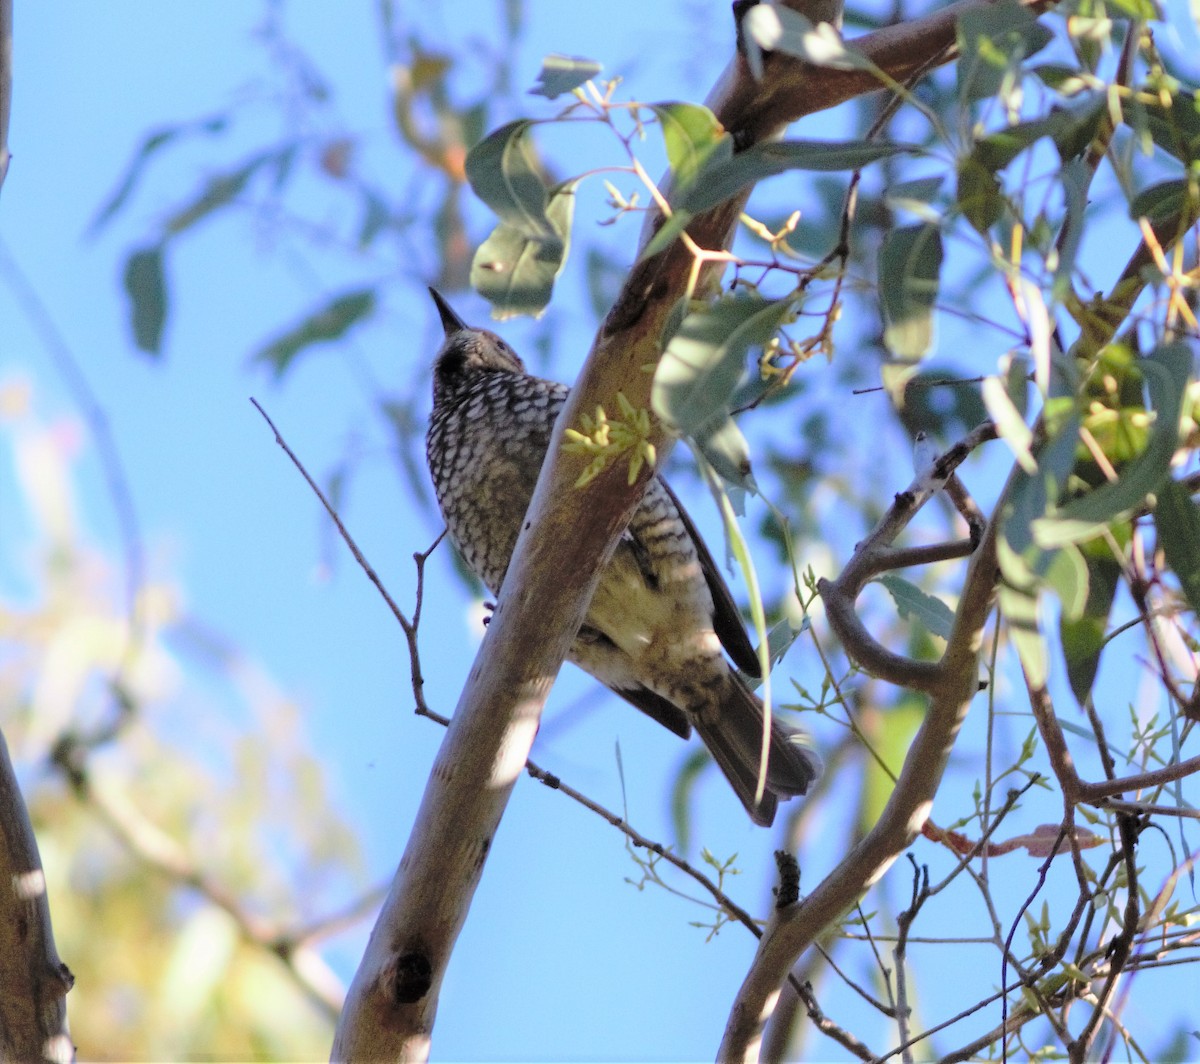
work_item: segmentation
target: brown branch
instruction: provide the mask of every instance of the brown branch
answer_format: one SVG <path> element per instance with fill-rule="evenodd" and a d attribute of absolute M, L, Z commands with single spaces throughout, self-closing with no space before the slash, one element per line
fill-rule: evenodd
<path fill-rule="evenodd" d="M 877 823 L 807 898 L 771 921 L 732 1009 L 719 1055 L 722 1061 L 754 1060 L 758 1036 L 771 1008 L 771 1002 L 796 957 L 816 941 L 822 930 L 839 920 L 910 844 L 926 821 L 957 734 L 978 688 L 977 652 L 991 607 L 996 571 L 996 521 L 990 522 L 971 564 L 945 653 L 938 667 L 943 671 L 925 718 L 909 750 L 895 787 Z"/>
<path fill-rule="evenodd" d="M 46 881 L 32 827 L 4 737 L 0 733 L 0 1060 L 61 1062 L 74 1060 L 74 1049 L 68 1028 L 65 998 L 75 979 L 56 951 L 52 929 Z"/>
<path fill-rule="evenodd" d="M 941 456 L 929 471 L 923 471 L 906 490 L 896 495 L 892 506 L 868 537 L 858 544 L 852 557 L 836 580 L 821 579 L 818 583 L 818 589 L 826 608 L 828 620 L 850 657 L 868 673 L 886 681 L 930 694 L 934 693 L 946 679 L 946 672 L 941 663 L 919 661 L 894 653 L 882 645 L 868 632 L 855 611 L 854 602 L 868 581 L 880 572 L 925 561 L 962 556 L 973 548 L 972 542 L 899 550 L 891 545 L 917 513 L 953 476 L 954 471 L 978 445 L 995 437 L 996 431 L 992 423 L 984 423 Z"/>
<path fill-rule="evenodd" d="M 1056 718 L 1045 687 L 1029 685 L 1026 677 L 1030 703 L 1038 730 L 1051 764 L 1051 768 L 1063 791 L 1065 801 L 1071 804 L 1081 803 L 1104 807 L 1118 808 L 1118 803 L 1108 801 L 1117 795 L 1161 786 L 1200 772 L 1200 755 L 1150 771 L 1098 782 L 1086 782 L 1079 777 L 1064 736 Z M 1188 812 L 1167 810 L 1175 815 L 1188 816 Z"/>

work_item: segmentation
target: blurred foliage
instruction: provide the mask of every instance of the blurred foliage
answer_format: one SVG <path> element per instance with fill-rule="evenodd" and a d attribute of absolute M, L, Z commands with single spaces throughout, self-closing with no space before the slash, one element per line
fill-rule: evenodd
<path fill-rule="evenodd" d="M 0 719 L 16 761 L 25 766 L 23 784 L 47 874 L 58 945 L 77 978 L 70 1002 L 71 1032 L 83 1056 L 93 1059 L 303 1059 L 330 1040 L 341 989 L 331 974 L 323 983 L 298 975 L 293 956 L 313 949 L 293 932 L 321 922 L 318 906 L 362 888 L 355 836 L 335 812 L 321 766 L 307 745 L 302 715 L 260 667 L 204 630 L 182 610 L 179 590 L 167 580 L 140 586 L 135 603 L 122 603 L 121 564 L 92 545 L 77 481 L 85 437 L 79 422 L 41 420 L 32 386 L 18 377 L 0 381 L 0 459 L 18 489 L 6 499 L 6 521 L 22 529 L 23 562 L 0 603 Z"/>

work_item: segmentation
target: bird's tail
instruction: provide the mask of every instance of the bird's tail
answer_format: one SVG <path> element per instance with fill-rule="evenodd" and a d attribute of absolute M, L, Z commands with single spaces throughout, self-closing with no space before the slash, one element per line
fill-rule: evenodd
<path fill-rule="evenodd" d="M 764 712 L 762 703 L 732 672 L 729 676 L 727 697 L 723 698 L 720 717 L 714 721 L 694 720 L 698 733 L 755 823 L 769 827 L 774 819 L 778 800 L 804 794 L 823 769 L 820 759 L 808 746 L 806 734 L 773 718 L 765 789 L 760 801 L 755 802 L 762 751 Z"/>

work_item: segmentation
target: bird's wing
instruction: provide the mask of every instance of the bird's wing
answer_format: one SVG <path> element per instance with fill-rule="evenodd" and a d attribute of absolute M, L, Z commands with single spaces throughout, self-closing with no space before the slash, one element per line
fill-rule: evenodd
<path fill-rule="evenodd" d="M 743 673 L 756 678 L 762 676 L 759 659 L 747 633 L 739 609 L 712 556 L 686 510 L 666 482 L 660 479 L 659 483 L 664 488 L 674 504 L 687 531 L 695 545 L 704 576 L 714 604 L 713 630 L 734 663 Z"/>
<path fill-rule="evenodd" d="M 585 622 L 579 631 L 568 655 L 569 659 L 600 681 L 611 690 L 661 725 L 685 739 L 690 737 L 692 729 L 687 715 L 673 703 L 638 682 L 633 664 L 626 654 L 600 630 Z"/>

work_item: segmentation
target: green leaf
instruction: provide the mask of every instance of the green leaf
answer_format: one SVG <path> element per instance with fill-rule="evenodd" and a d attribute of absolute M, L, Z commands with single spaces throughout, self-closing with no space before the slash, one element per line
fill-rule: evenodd
<path fill-rule="evenodd" d="M 1135 195 L 1129 206 L 1130 217 L 1135 220 L 1145 216 L 1152 222 L 1164 223 L 1178 217 L 1182 213 L 1190 198 L 1189 183 L 1187 179 L 1174 179 L 1150 186 Z"/>
<path fill-rule="evenodd" d="M 130 300 L 131 322 L 136 346 L 142 351 L 155 356 L 159 355 L 168 306 L 168 296 L 164 266 L 164 244 L 157 244 L 134 251 L 127 260 L 123 276 L 124 288 Z"/>
<path fill-rule="evenodd" d="M 710 464 L 724 480 L 733 486 L 757 494 L 757 486 L 753 478 L 749 446 L 743 434 L 733 418 L 726 415 L 698 431 L 693 438 L 696 446 Z M 740 517 L 743 509 L 735 505 Z"/>
<path fill-rule="evenodd" d="M 1049 671 L 1045 640 L 1040 629 L 1039 610 L 1039 597 L 1035 591 L 1006 584 L 1001 584 L 998 591 L 998 603 L 1009 637 L 1016 649 L 1023 668 L 1030 684 L 1035 687 L 1045 686 Z M 1002 543 L 999 555 L 1003 566 L 1005 552 Z"/>
<path fill-rule="evenodd" d="M 929 632 L 944 639 L 948 639 L 953 627 L 954 613 L 943 601 L 927 593 L 911 582 L 894 574 L 887 574 L 879 578 L 879 582 L 883 585 L 891 596 L 902 618 L 911 620 L 921 625 Z"/>
<path fill-rule="evenodd" d="M 138 147 L 117 188 L 102 207 L 88 229 L 89 235 L 94 235 L 121 210 L 134 191 L 151 157 L 179 137 L 198 132 L 211 135 L 223 132 L 228 126 L 228 116 L 218 115 L 191 123 L 159 129 L 147 136 Z"/>
<path fill-rule="evenodd" d="M 1049 31 L 1038 24 L 1034 15 L 1016 0 L 998 0 L 987 5 L 964 10 L 957 22 L 957 43 L 960 57 L 956 66 L 959 97 L 964 103 L 995 96 L 1006 83 L 1014 80 L 1023 61 L 1042 49 L 1054 37 Z"/>
<path fill-rule="evenodd" d="M 1049 553 L 1049 560 L 1044 569 L 1044 579 L 1048 587 L 1055 592 L 1061 603 L 1063 616 L 1070 620 L 1077 620 L 1083 615 L 1088 595 L 1088 570 L 1081 551 L 1072 544 Z"/>
<path fill-rule="evenodd" d="M 1181 341 L 1162 346 L 1140 363 L 1156 416 L 1145 450 L 1125 466 L 1116 482 L 1102 484 L 1087 494 L 1068 503 L 1051 516 L 1043 517 L 1033 523 L 1035 541 L 1044 549 L 1079 542 L 1098 534 L 1111 522 L 1126 515 L 1157 490 L 1169 472 L 1170 462 L 1178 444 L 1183 397 L 1191 374 L 1193 358 L 1190 347 Z"/>
<path fill-rule="evenodd" d="M 552 224 L 546 216 L 549 194 L 535 149 L 527 133 L 534 123 L 529 120 L 521 119 L 501 127 L 472 148 L 465 163 L 466 174 L 475 193 L 508 226 L 528 236 L 541 239 L 555 238 Z"/>
<path fill-rule="evenodd" d="M 984 167 L 994 173 L 1005 168 L 1021 153 L 1042 139 L 1048 137 L 1052 139 L 1064 163 L 1083 154 L 1095 137 L 1101 120 L 1107 113 L 1107 100 L 1105 94 L 1097 92 L 1090 94 L 1081 102 L 1070 107 L 1056 107 L 1046 115 L 1008 126 L 980 139 L 973 145 L 971 155 Z"/>
<path fill-rule="evenodd" d="M 932 206 L 932 202 L 939 194 L 944 181 L 944 176 L 935 176 L 894 183 L 885 190 L 885 202 L 894 210 L 905 210 L 915 214 L 923 221 L 937 224 L 941 216 L 941 212 Z"/>
<path fill-rule="evenodd" d="M 363 289 L 350 292 L 334 298 L 258 351 L 253 357 L 254 361 L 265 363 L 272 367 L 276 379 L 282 377 L 298 354 L 307 347 L 341 338 L 352 326 L 371 315 L 375 309 L 376 293 L 374 289 Z"/>
<path fill-rule="evenodd" d="M 554 283 L 565 265 L 568 252 L 575 199 L 575 182 L 568 182 L 554 190 L 545 213 L 552 235 L 541 237 L 502 222 L 477 250 L 472 263 L 470 284 L 493 305 L 493 317 L 501 320 L 520 315 L 539 316 L 550 301 Z"/>
<path fill-rule="evenodd" d="M 859 830 L 865 833 L 875 826 L 895 788 L 895 779 L 902 769 L 906 755 L 926 715 L 926 708 L 919 697 L 904 693 L 897 703 L 878 716 L 875 731 L 871 738 L 872 749 L 879 757 L 868 757 L 860 795 L 860 805 L 856 818 Z"/>
<path fill-rule="evenodd" d="M 601 73 L 604 66 L 593 60 L 556 54 L 550 54 L 544 58 L 537 82 L 528 92 L 532 95 L 539 95 L 551 100 L 573 91 Z"/>
<path fill-rule="evenodd" d="M 676 774 L 670 797 L 671 816 L 677 844 L 681 852 L 686 852 L 690 843 L 691 813 L 691 801 L 696 786 L 703 772 L 714 763 L 706 748 L 700 747 L 687 755 Z"/>
<path fill-rule="evenodd" d="M 792 300 L 769 302 L 754 298 L 730 297 L 688 313 L 670 339 L 657 368 L 651 390 L 652 409 L 668 425 L 681 434 L 698 435 L 728 412 L 728 403 L 745 369 L 745 357 L 749 348 L 768 343 L 791 310 Z"/>
<path fill-rule="evenodd" d="M 998 560 L 1002 578 L 998 594 L 998 602 L 1010 636 L 1031 682 L 1036 686 L 1044 684 L 1048 676 L 1048 659 L 1040 622 L 1041 578 L 1050 564 L 1050 555 L 1034 544 L 1032 525 L 1056 503 L 1074 464 L 1079 424 L 1072 399 L 1052 399 L 1045 407 L 1047 438 L 1036 452 L 1033 471 L 1018 470 L 1014 475 L 1012 489 L 1001 515 L 1000 534 L 997 541 Z"/>
<path fill-rule="evenodd" d="M 878 279 L 885 322 L 884 342 L 894 357 L 910 361 L 922 359 L 932 347 L 934 326 L 933 308 L 936 301 L 942 257 L 941 233 L 932 223 L 893 229 L 884 239 L 879 256 Z"/>
<path fill-rule="evenodd" d="M 1120 568 L 1105 545 L 1103 553 L 1084 550 L 1088 569 L 1087 598 L 1081 615 L 1073 619 L 1064 614 L 1060 617 L 1060 634 L 1069 683 L 1076 700 L 1082 705 L 1086 700 L 1094 683 L 1106 637 L 1108 620 L 1120 577 Z"/>
<path fill-rule="evenodd" d="M 691 185 L 697 175 L 716 154 L 725 158 L 732 157 L 732 138 L 725 133 L 724 128 L 707 107 L 687 103 L 669 102 L 649 106 L 657 117 L 663 134 L 668 159 L 674 179 L 672 197 L 678 196 Z"/>
<path fill-rule="evenodd" d="M 1058 178 L 1062 186 L 1066 211 L 1058 246 L 1058 260 L 1055 270 L 1052 293 L 1056 300 L 1063 300 L 1070 291 L 1071 279 L 1078 251 L 1084 232 L 1085 214 L 1088 204 L 1087 197 L 1091 179 L 1091 171 L 1083 159 L 1074 159 L 1064 165 L 1059 172 Z"/>
<path fill-rule="evenodd" d="M 1144 137 L 1148 135 L 1157 146 L 1187 165 L 1200 158 L 1200 112 L 1197 107 L 1198 92 L 1177 88 L 1170 93 L 1167 107 L 1158 102 L 1147 104 L 1141 94 L 1131 94 L 1122 100 L 1124 119 L 1131 129 Z"/>
<path fill-rule="evenodd" d="M 961 160 L 958 167 L 956 196 L 958 207 L 973 227 L 982 234 L 986 235 L 989 229 L 1003 216 L 1005 203 L 1000 184 L 994 173 L 979 162 L 977 158 L 969 155 Z"/>
<path fill-rule="evenodd" d="M 1158 488 L 1154 517 L 1160 540 L 1168 564 L 1178 578 L 1185 597 L 1193 609 L 1200 613 L 1200 511 L 1187 489 L 1173 479 L 1169 479 Z"/>
<path fill-rule="evenodd" d="M 178 234 L 190 228 L 240 195 L 253 176 L 264 167 L 272 166 L 276 167 L 277 180 L 285 173 L 294 154 L 294 143 L 279 148 L 257 154 L 233 170 L 210 178 L 195 197 L 169 217 L 164 224 L 164 230 L 170 234 Z"/>
<path fill-rule="evenodd" d="M 797 626 L 791 619 L 785 616 L 772 627 L 768 634 L 768 657 L 771 672 L 781 662 L 797 639 L 810 627 L 810 620 L 806 615 Z M 752 690 L 756 690 L 762 683 L 761 677 L 749 675 L 739 672 L 740 679 Z"/>

